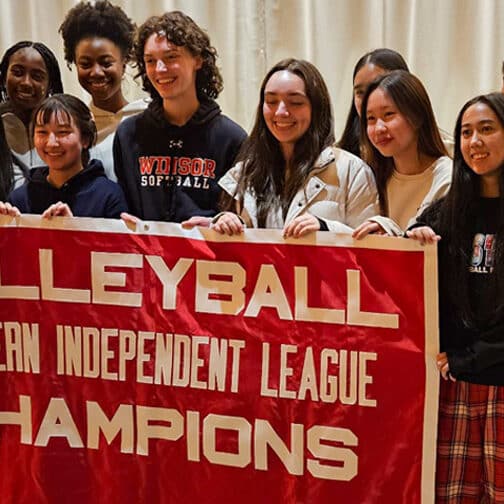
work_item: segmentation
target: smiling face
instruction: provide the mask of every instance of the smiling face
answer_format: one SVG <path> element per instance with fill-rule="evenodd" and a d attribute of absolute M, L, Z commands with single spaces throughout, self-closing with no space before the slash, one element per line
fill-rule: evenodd
<path fill-rule="evenodd" d="M 413 153 L 417 151 L 418 134 L 408 120 L 399 110 L 395 103 L 384 90 L 378 87 L 369 96 L 367 104 L 366 116 L 367 126 L 367 134 L 370 141 L 383 156 L 388 157 L 397 157 Z"/>
<path fill-rule="evenodd" d="M 49 81 L 48 72 L 44 60 L 38 51 L 31 47 L 28 47 L 17 50 L 10 58 L 6 78 L 6 85 L 7 93 L 15 110 L 23 112 L 30 112 L 37 107 L 46 96 L 48 91 Z"/>
<path fill-rule="evenodd" d="M 468 107 L 462 116 L 460 146 L 462 155 L 465 162 L 474 173 L 482 177 L 487 187 L 493 187 L 498 190 L 500 173 L 504 160 L 504 127 L 495 112 L 485 103 L 478 102 Z"/>
<path fill-rule="evenodd" d="M 163 100 L 196 100 L 196 76 L 197 72 L 202 66 L 202 61 L 201 57 L 194 57 L 186 47 L 175 45 L 165 37 L 154 33 L 147 40 L 144 47 L 144 61 L 147 77 L 151 83 Z"/>
<path fill-rule="evenodd" d="M 66 179 L 68 179 L 83 169 L 82 164 L 82 149 L 90 146 L 85 142 L 82 141 L 80 132 L 71 116 L 63 111 L 52 113 L 49 123 L 42 123 L 42 112 L 37 115 L 34 131 L 34 145 L 40 157 L 49 168 L 50 172 L 56 171 L 60 177 L 63 171 Z"/>
<path fill-rule="evenodd" d="M 368 63 L 361 67 L 356 74 L 354 80 L 354 103 L 358 116 L 361 116 L 362 101 L 368 86 L 375 78 L 386 73 L 384 69 L 372 63 Z"/>
<path fill-rule="evenodd" d="M 126 104 L 122 93 L 121 86 L 126 63 L 119 47 L 109 39 L 98 37 L 90 37 L 80 40 L 75 49 L 75 60 L 77 68 L 79 83 L 92 97 L 94 104 L 98 107 L 115 113 Z"/>
<path fill-rule="evenodd" d="M 266 84 L 264 91 L 263 116 L 269 130 L 280 144 L 285 157 L 288 159 L 292 153 L 296 143 L 307 131 L 311 123 L 312 107 L 306 93 L 304 81 L 297 75 L 287 70 L 281 70 L 273 74 Z"/>

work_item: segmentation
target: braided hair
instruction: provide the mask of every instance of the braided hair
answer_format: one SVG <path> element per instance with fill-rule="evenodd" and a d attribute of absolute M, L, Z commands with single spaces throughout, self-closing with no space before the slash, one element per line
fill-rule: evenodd
<path fill-rule="evenodd" d="M 39 42 L 25 41 L 20 41 L 6 50 L 0 63 L 0 98 L 3 102 L 8 100 L 8 96 L 6 86 L 6 78 L 11 56 L 22 48 L 33 48 L 39 53 L 44 61 L 48 74 L 48 87 L 46 91 L 46 97 L 56 93 L 63 93 L 63 87 L 59 65 L 54 53 L 45 45 Z"/>

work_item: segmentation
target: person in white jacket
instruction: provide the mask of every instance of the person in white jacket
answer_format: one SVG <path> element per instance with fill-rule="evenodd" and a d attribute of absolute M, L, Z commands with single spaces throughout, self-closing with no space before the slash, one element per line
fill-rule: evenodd
<path fill-rule="evenodd" d="M 333 118 L 329 94 L 321 74 L 310 62 L 294 59 L 287 59 L 277 63 L 267 74 L 260 89 L 260 100 L 253 129 L 240 150 L 236 165 L 218 182 L 227 197 L 226 211 L 214 217 L 212 227 L 219 232 L 231 235 L 241 233 L 245 227 L 282 228 L 285 237 L 299 237 L 314 231 L 323 230 L 350 233 L 358 225 L 378 212 L 377 192 L 372 171 L 361 159 L 334 146 Z"/>

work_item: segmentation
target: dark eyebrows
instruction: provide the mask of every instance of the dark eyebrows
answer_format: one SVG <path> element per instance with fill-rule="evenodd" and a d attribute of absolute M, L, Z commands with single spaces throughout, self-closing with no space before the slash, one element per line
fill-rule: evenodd
<path fill-rule="evenodd" d="M 373 108 L 368 107 L 367 110 L 373 110 L 375 109 L 380 111 L 397 110 L 398 110 L 397 106 L 392 104 L 386 104 L 388 105 L 384 105 Z"/>
<path fill-rule="evenodd" d="M 104 53 L 106 54 L 102 54 L 97 58 L 95 58 L 99 61 L 101 61 L 105 59 L 115 59 L 114 55 L 110 53 Z M 77 59 L 78 63 L 80 61 L 91 61 L 94 59 L 91 57 L 86 55 L 82 55 Z"/>
<path fill-rule="evenodd" d="M 163 56 L 164 56 L 175 53 L 178 54 L 180 53 L 180 47 L 178 46 L 174 46 L 162 52 Z M 151 56 L 153 55 L 150 53 L 144 52 L 144 57 Z"/>
<path fill-rule="evenodd" d="M 477 122 L 478 127 L 479 126 L 489 124 L 496 124 L 496 121 L 493 119 L 484 119 L 482 120 Z M 465 128 L 470 127 L 473 125 L 470 123 L 463 123 L 462 125 L 461 123 L 461 128 Z"/>
<path fill-rule="evenodd" d="M 302 92 L 297 91 L 295 92 L 291 92 L 287 93 L 287 96 L 290 97 L 300 97 L 307 98 L 306 94 Z M 280 93 L 272 91 L 265 91 L 264 95 L 267 96 L 275 96 L 280 95 L 285 93 Z"/>

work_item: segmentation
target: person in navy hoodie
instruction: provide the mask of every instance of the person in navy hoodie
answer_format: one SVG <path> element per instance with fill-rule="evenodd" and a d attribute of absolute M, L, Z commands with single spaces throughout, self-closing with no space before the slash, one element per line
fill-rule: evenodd
<path fill-rule="evenodd" d="M 216 65 L 216 49 L 211 46 L 208 35 L 188 16 L 178 11 L 149 18 L 139 29 L 135 43 L 135 57 L 144 89 L 151 94 L 152 101 L 146 111 L 123 121 L 117 130 L 114 142 L 114 166 L 118 181 L 124 191 L 130 212 L 141 219 L 180 222 L 195 216 L 213 217 L 218 211 L 218 203 L 221 190 L 217 182 L 232 165 L 246 134 L 242 128 L 221 113 L 220 107 L 214 100 L 223 88 L 222 77 Z"/>
<path fill-rule="evenodd" d="M 128 209 L 120 186 L 106 177 L 101 161 L 89 159 L 89 150 L 96 138 L 96 127 L 88 107 L 78 98 L 65 94 L 57 94 L 44 100 L 34 112 L 31 127 L 35 148 L 46 166 L 31 169 L 29 182 L 13 191 L 8 198 L 8 203 L 0 203 L 0 213 L 12 215 L 23 213 L 42 214 L 43 217 L 64 216 L 119 218 L 120 214 Z"/>

